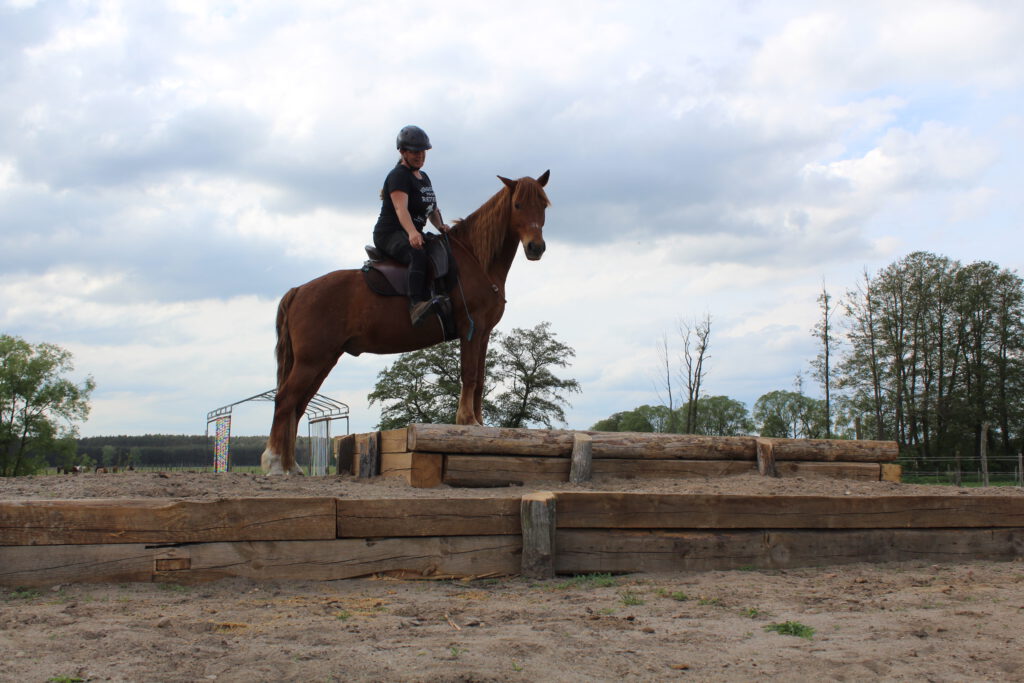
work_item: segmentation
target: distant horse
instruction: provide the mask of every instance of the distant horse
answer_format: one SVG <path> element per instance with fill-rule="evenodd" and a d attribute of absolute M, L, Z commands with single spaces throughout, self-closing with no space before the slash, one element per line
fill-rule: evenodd
<path fill-rule="evenodd" d="M 444 341 L 443 330 L 429 319 L 416 328 L 411 325 L 406 297 L 384 297 L 371 292 L 359 270 L 337 270 L 288 291 L 279 304 L 276 323 L 278 380 L 272 429 L 260 463 L 267 474 L 302 474 L 295 461 L 295 440 L 300 417 L 342 354 L 394 354 L 422 349 Z M 476 211 L 454 225 L 449 236 L 461 284 L 450 293 L 461 350 L 461 391 L 456 418 L 457 424 L 483 424 L 482 405 L 485 358 L 491 332 L 504 313 L 506 279 L 520 242 L 529 261 L 540 259 L 546 248 L 542 231 L 549 201 L 543 188 L 550 177 L 547 170 L 540 177 L 511 180 L 498 176 L 505 186 Z"/>

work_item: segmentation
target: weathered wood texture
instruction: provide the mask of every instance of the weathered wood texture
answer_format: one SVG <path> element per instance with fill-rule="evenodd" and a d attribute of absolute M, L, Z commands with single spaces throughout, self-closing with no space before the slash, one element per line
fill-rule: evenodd
<path fill-rule="evenodd" d="M 902 479 L 902 466 L 897 464 L 882 464 L 881 467 L 880 480 L 888 482 L 900 483 Z"/>
<path fill-rule="evenodd" d="M 520 533 L 520 496 L 496 498 L 460 498 L 444 499 L 430 498 L 337 500 L 337 534 L 339 538 L 362 538 L 408 536 L 503 535 Z"/>
<path fill-rule="evenodd" d="M 356 435 L 355 447 L 356 451 L 354 458 L 354 475 L 360 478 L 371 478 L 380 474 L 380 432 L 371 432 L 369 433 Z"/>
<path fill-rule="evenodd" d="M 434 488 L 442 483 L 444 455 L 435 453 L 422 453 L 418 452 L 392 453 L 385 452 L 380 454 L 381 462 L 381 476 L 401 478 L 415 488 Z"/>
<path fill-rule="evenodd" d="M 570 483 L 579 484 L 591 480 L 593 471 L 592 460 L 592 450 L 593 440 L 591 436 L 586 434 L 575 434 L 570 460 L 570 470 L 569 479 Z"/>
<path fill-rule="evenodd" d="M 399 538 L 374 540 L 348 539 L 324 541 L 232 542 L 203 543 L 172 548 L 155 548 L 140 544 L 64 546 L 0 546 L 0 586 L 40 586 L 74 582 L 169 581 L 184 583 L 207 581 L 230 577 L 244 577 L 259 580 L 334 580 L 395 571 L 430 577 L 472 577 L 515 574 L 520 570 L 521 540 L 519 536 L 490 536 Z"/>
<path fill-rule="evenodd" d="M 353 473 L 354 467 L 353 461 L 355 456 L 355 434 L 350 434 L 344 436 L 336 437 L 333 441 L 333 447 L 335 458 L 337 465 L 337 474 L 341 475 Z"/>
<path fill-rule="evenodd" d="M 335 498 L 243 498 L 206 501 L 186 501 L 149 499 L 29 500 L 0 500 L 0 545 L 38 545 L 116 543 L 180 543 L 189 542 L 334 539 L 336 531 Z"/>
<path fill-rule="evenodd" d="M 774 448 L 772 443 L 769 439 L 758 438 L 756 441 L 756 456 L 758 472 L 763 476 L 776 477 L 780 477 L 776 463 L 774 453 Z"/>
<path fill-rule="evenodd" d="M 523 496 L 521 502 L 522 550 L 521 572 L 525 577 L 541 579 L 554 577 L 555 573 L 556 544 L 555 539 L 557 525 L 556 506 L 556 493 L 534 493 Z"/>
<path fill-rule="evenodd" d="M 401 429 L 385 430 L 379 432 L 380 436 L 380 449 L 381 453 L 401 453 L 411 451 L 407 444 L 408 428 L 399 428 Z"/>
<path fill-rule="evenodd" d="M 683 529 L 791 529 L 967 528 L 1024 527 L 1024 497 L 1006 496 L 895 496 L 845 497 L 774 495 L 713 495 L 582 492 L 560 492 L 558 496 L 558 518 L 560 528 Z"/>
<path fill-rule="evenodd" d="M 564 458 L 487 455 L 446 455 L 443 482 L 449 485 L 482 487 L 550 481 L 566 481 L 570 471 L 570 461 Z M 647 478 L 711 478 L 745 474 L 757 471 L 755 462 L 733 460 L 714 461 L 600 459 L 592 461 L 592 480 L 598 481 L 614 478 L 638 479 Z M 876 463 L 861 463 L 799 462 L 776 462 L 777 470 L 782 477 L 796 476 L 810 478 L 816 477 L 878 481 L 880 477 L 880 465 Z"/>
<path fill-rule="evenodd" d="M 408 450 L 454 454 L 488 454 L 567 457 L 571 454 L 575 432 L 568 430 L 521 429 L 427 424 L 415 424 L 408 427 L 407 438 Z M 694 435 L 615 432 L 592 432 L 593 458 L 726 460 L 737 459 L 754 461 L 756 457 L 756 437 L 718 437 Z M 886 462 L 896 460 L 899 454 L 896 442 L 856 440 L 787 439 L 770 439 L 776 460 L 844 461 L 855 462 Z"/>
<path fill-rule="evenodd" d="M 1015 560 L 1024 557 L 1024 528 L 1001 529 L 888 529 L 736 531 L 651 531 L 559 530 L 556 537 L 558 552 L 554 566 L 558 573 L 700 571 L 745 568 L 786 568 L 836 565 L 863 562 L 889 562 L 915 560 L 934 562 L 956 562 L 972 560 Z"/>

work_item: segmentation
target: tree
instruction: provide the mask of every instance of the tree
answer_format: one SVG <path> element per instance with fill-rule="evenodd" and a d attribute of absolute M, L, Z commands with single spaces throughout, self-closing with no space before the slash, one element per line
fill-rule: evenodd
<path fill-rule="evenodd" d="M 837 342 L 834 332 L 834 308 L 831 297 L 823 281 L 821 292 L 817 300 L 821 308 L 821 317 L 818 323 L 813 328 L 812 332 L 820 344 L 821 350 L 818 355 L 811 363 L 814 375 L 822 387 L 824 395 L 825 427 L 825 438 L 832 438 L 831 367 L 832 358 Z"/>
<path fill-rule="evenodd" d="M 374 390 L 368 395 L 369 405 L 381 403 L 380 429 L 395 429 L 414 423 L 454 424 L 456 416 L 461 386 L 458 341 L 452 341 L 401 355 L 394 363 L 379 372 Z M 488 394 L 495 384 L 495 358 L 491 355 L 486 362 L 484 387 Z M 485 414 L 493 413 L 494 407 L 485 394 L 484 401 Z"/>
<path fill-rule="evenodd" d="M 698 399 L 700 406 L 698 412 L 699 419 L 694 433 L 711 436 L 734 436 L 752 434 L 756 428 L 744 403 L 725 396 L 711 396 Z"/>
<path fill-rule="evenodd" d="M 703 435 L 726 436 L 743 435 L 753 433 L 754 427 L 745 404 L 725 396 L 711 396 L 698 399 L 701 405 L 696 413 L 699 417 L 694 433 Z M 679 433 L 671 429 L 671 425 L 682 425 L 682 416 L 686 414 L 689 406 L 685 405 L 676 410 L 674 416 L 669 415 L 667 407 L 663 405 L 655 406 L 643 405 L 629 411 L 618 412 L 609 417 L 594 424 L 591 429 L 597 431 L 624 432 L 628 431 L 664 433 Z"/>
<path fill-rule="evenodd" d="M 687 393 L 687 400 L 685 406 L 683 433 L 696 433 L 699 410 L 699 400 L 702 385 L 706 372 L 704 364 L 707 359 L 711 326 L 711 315 L 706 313 L 702 320 L 693 322 L 692 326 L 688 323 L 681 323 L 681 333 L 684 344 L 683 351 L 684 377 Z"/>
<path fill-rule="evenodd" d="M 64 376 L 74 369 L 71 353 L 56 345 L 45 343 L 33 345 L 18 337 L 0 334 L 0 476 L 17 476 L 38 472 L 46 466 L 46 457 L 52 454 L 65 461 L 75 448 L 76 422 L 86 419 L 90 409 L 89 398 L 96 384 L 90 376 L 81 384 L 76 384 Z"/>
<path fill-rule="evenodd" d="M 523 427 L 540 423 L 550 428 L 554 422 L 565 422 L 564 407 L 569 405 L 564 394 L 581 391 L 575 379 L 559 379 L 551 368 L 566 367 L 575 353 L 572 348 L 558 341 L 550 330 L 550 324 L 545 322 L 529 330 L 517 329 L 506 335 L 494 333 L 486 364 L 484 414 L 487 424 L 506 427 Z M 370 404 L 378 403 L 382 405 L 380 429 L 398 428 L 411 423 L 454 423 L 461 389 L 459 352 L 455 341 L 399 356 L 397 361 L 380 372 L 374 390 L 368 396 Z"/>
<path fill-rule="evenodd" d="M 753 418 L 758 426 L 759 435 L 767 437 L 790 438 L 821 438 L 825 435 L 824 422 L 824 402 L 804 395 L 797 391 L 776 390 L 763 395 L 754 403 Z"/>
<path fill-rule="evenodd" d="M 498 363 L 503 389 L 495 399 L 496 423 L 503 427 L 526 427 L 532 425 L 543 425 L 550 429 L 554 422 L 565 423 L 564 407 L 569 405 L 564 394 L 581 392 L 579 383 L 574 379 L 560 379 L 552 372 L 552 368 L 567 367 L 575 352 L 571 347 L 557 340 L 550 330 L 550 323 L 544 322 L 529 330 L 517 328 L 507 335 L 502 335 L 499 340 L 500 353 Z"/>

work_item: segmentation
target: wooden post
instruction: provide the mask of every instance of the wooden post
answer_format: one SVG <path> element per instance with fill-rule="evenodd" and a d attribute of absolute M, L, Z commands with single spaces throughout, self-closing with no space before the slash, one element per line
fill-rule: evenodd
<path fill-rule="evenodd" d="M 355 450 L 355 434 L 350 434 L 335 439 L 335 455 L 337 463 L 337 472 L 339 475 L 344 474 L 351 474 L 353 471 L 353 461 Z"/>
<path fill-rule="evenodd" d="M 377 476 L 380 470 L 379 439 L 379 432 L 373 432 L 368 434 L 359 436 L 366 438 L 357 439 L 358 466 L 356 474 L 358 478 L 371 478 Z"/>
<path fill-rule="evenodd" d="M 982 476 L 982 484 L 985 488 L 989 486 L 989 472 L 987 454 L 987 443 L 989 427 L 989 423 L 985 421 L 982 425 L 981 433 L 980 452 L 979 450 L 981 464 Z"/>
<path fill-rule="evenodd" d="M 756 448 L 758 471 L 762 476 L 779 477 L 779 474 L 775 464 L 774 449 L 772 442 L 770 440 L 758 438 L 756 441 Z"/>
<path fill-rule="evenodd" d="M 521 498 L 520 511 L 522 534 L 522 558 L 521 571 L 522 575 L 531 578 L 541 579 L 554 577 L 556 514 L 556 497 L 554 493 L 541 492 L 526 495 Z"/>
<path fill-rule="evenodd" d="M 577 433 L 574 437 L 574 441 L 571 456 L 571 461 L 569 481 L 574 484 L 590 481 L 592 474 L 592 454 L 593 438 L 588 434 Z"/>

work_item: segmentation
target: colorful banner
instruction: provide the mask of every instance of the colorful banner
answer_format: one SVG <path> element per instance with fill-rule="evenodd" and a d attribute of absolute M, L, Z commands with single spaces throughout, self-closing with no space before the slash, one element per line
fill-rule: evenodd
<path fill-rule="evenodd" d="M 224 417 L 218 418 L 216 422 L 216 432 L 214 448 L 214 472 L 228 472 L 229 462 L 230 432 L 231 419 L 230 415 Z"/>

